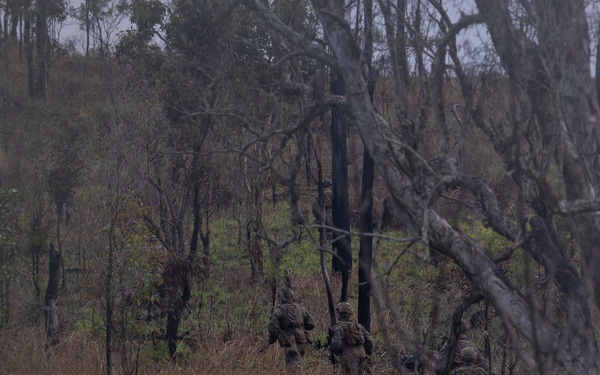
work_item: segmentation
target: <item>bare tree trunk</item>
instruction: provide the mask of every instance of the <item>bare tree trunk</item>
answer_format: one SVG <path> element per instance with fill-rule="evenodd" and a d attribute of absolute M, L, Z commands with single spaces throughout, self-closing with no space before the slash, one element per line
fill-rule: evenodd
<path fill-rule="evenodd" d="M 333 108 L 331 112 L 331 136 L 332 158 L 332 222 L 334 227 L 347 231 L 349 230 L 349 210 L 347 145 L 346 141 L 348 120 L 344 113 L 339 109 Z M 351 244 L 349 236 L 345 235 L 341 236 L 340 232 L 334 231 L 334 241 L 332 245 L 333 252 L 337 255 L 332 258 L 332 267 L 333 271 L 342 275 L 342 284 L 341 301 L 347 301 L 347 293 L 349 273 L 352 268 L 352 263 Z M 332 71 L 331 86 L 331 93 L 335 95 L 340 95 L 344 94 L 343 83 L 343 78 L 336 73 Z"/>
<path fill-rule="evenodd" d="M 372 254 L 373 244 L 373 236 L 363 234 L 373 234 L 373 189 L 375 173 L 374 164 L 373 160 L 365 148 L 363 152 L 363 168 L 361 194 L 360 219 L 360 230 L 363 235 L 360 237 L 360 241 L 358 275 L 359 286 L 358 293 L 358 321 L 370 332 L 370 326 L 371 278 Z M 372 65 L 373 49 L 373 0 L 365 0 L 364 4 L 365 40 L 365 45 L 363 51 L 369 73 L 369 77 L 367 83 L 367 90 L 372 102 L 374 97 L 376 73 L 373 69 Z"/>
<path fill-rule="evenodd" d="M 600 57 L 599 59 L 600 53 L 600 37 L 599 39 L 596 48 L 596 55 L 595 74 L 596 101 L 600 104 Z M 599 26 L 599 35 L 600 33 L 600 24 Z"/>
<path fill-rule="evenodd" d="M 106 368 L 106 375 L 112 375 L 112 340 L 114 327 L 113 316 L 113 277 L 112 277 L 114 270 L 114 249 L 113 232 L 109 239 L 109 246 L 108 263 L 106 271 L 105 288 L 105 304 L 104 308 L 105 316 L 105 346 Z M 111 232 L 114 230 L 111 227 Z"/>
<path fill-rule="evenodd" d="M 24 22 L 24 43 L 26 58 L 28 77 L 28 89 L 29 95 L 33 97 L 35 94 L 35 71 L 33 57 L 33 47 L 31 31 L 31 22 L 28 15 Z"/>
<path fill-rule="evenodd" d="M 191 287 L 190 283 L 191 271 L 191 262 L 187 259 L 176 257 L 169 262 L 165 267 L 165 280 L 167 288 L 168 309 L 167 314 L 166 337 L 169 351 L 169 355 L 172 361 L 177 361 L 176 353 L 177 354 L 179 326 L 184 312 L 191 297 Z"/>
<path fill-rule="evenodd" d="M 36 90 L 36 96 L 46 100 L 47 96 L 47 85 L 50 54 L 50 46 L 48 26 L 47 5 L 47 0 L 37 0 L 36 29 L 36 47 L 38 63 L 37 72 L 38 76 Z"/>
<path fill-rule="evenodd" d="M 48 283 L 45 294 L 45 319 L 47 336 L 50 340 L 51 343 L 56 343 L 59 330 L 59 319 L 57 303 L 59 292 L 60 269 L 61 259 L 61 253 L 55 249 L 54 245 L 50 243 L 49 254 L 49 274 Z"/>
<path fill-rule="evenodd" d="M 410 73 L 407 53 L 406 30 L 406 16 L 407 0 L 397 0 L 396 7 L 397 16 L 396 17 L 397 21 L 395 51 L 399 72 L 399 76 L 406 86 L 409 84 Z"/>

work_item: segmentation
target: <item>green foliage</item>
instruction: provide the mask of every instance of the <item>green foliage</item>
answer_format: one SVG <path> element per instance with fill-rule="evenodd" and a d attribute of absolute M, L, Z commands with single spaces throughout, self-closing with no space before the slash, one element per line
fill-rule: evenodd
<path fill-rule="evenodd" d="M 165 362 L 169 360 L 169 356 L 168 347 L 166 341 L 162 340 L 156 340 L 150 345 L 145 346 L 140 352 L 140 357 L 147 360 L 156 361 L 165 361 Z"/>
<path fill-rule="evenodd" d="M 460 229 L 466 234 L 482 245 L 488 252 L 489 256 L 498 256 L 512 245 L 512 243 L 504 237 L 497 234 L 491 227 L 481 220 L 471 220 L 470 215 L 469 215 L 460 223 Z"/>
<path fill-rule="evenodd" d="M 129 10 L 131 14 L 130 21 L 137 26 L 137 31 L 147 43 L 157 32 L 157 28 L 162 28 L 164 24 L 164 19 L 167 9 L 165 4 L 157 0 L 133 0 L 130 4 L 130 8 Z"/>

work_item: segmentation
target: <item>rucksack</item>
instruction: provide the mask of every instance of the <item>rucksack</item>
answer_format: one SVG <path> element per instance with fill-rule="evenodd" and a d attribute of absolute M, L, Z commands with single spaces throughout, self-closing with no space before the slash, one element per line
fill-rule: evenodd
<path fill-rule="evenodd" d="M 295 328 L 303 326 L 303 315 L 301 310 L 299 306 L 295 304 L 282 304 L 281 308 L 283 312 L 283 326 L 286 328 Z"/>
<path fill-rule="evenodd" d="M 363 345 L 365 341 L 362 332 L 358 323 L 354 322 L 341 322 L 339 323 L 344 330 L 344 337 L 346 344 L 352 346 L 359 345 Z"/>

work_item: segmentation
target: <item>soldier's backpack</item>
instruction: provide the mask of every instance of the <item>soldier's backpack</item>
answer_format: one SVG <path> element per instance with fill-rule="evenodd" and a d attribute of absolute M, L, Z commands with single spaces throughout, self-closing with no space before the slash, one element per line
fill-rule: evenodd
<path fill-rule="evenodd" d="M 304 322 L 303 321 L 303 316 L 302 312 L 300 308 L 297 304 L 294 303 L 290 304 L 284 304 L 280 306 L 283 311 L 283 324 L 284 328 L 292 328 L 303 327 Z"/>
<path fill-rule="evenodd" d="M 353 346 L 358 345 L 363 345 L 365 341 L 361 330 L 357 322 L 339 322 L 344 331 L 344 339 L 347 345 Z"/>

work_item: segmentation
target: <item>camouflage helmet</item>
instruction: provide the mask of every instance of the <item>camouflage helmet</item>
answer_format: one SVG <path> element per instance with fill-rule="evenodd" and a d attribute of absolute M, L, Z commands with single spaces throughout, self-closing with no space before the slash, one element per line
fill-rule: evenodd
<path fill-rule="evenodd" d="M 336 305 L 336 312 L 340 315 L 351 316 L 353 313 L 353 309 L 350 303 L 346 302 L 341 302 Z"/>
<path fill-rule="evenodd" d="M 323 187 L 330 187 L 332 185 L 332 181 L 329 179 L 324 179 L 322 182 Z"/>
<path fill-rule="evenodd" d="M 282 302 L 293 302 L 294 300 L 294 293 L 290 288 L 284 287 L 279 290 L 279 296 Z"/>
<path fill-rule="evenodd" d="M 477 358 L 477 353 L 474 347 L 466 347 L 461 350 L 461 355 L 463 360 L 471 362 L 476 360 Z"/>

